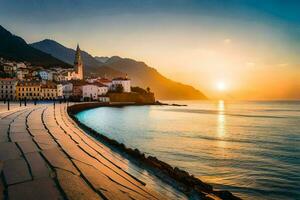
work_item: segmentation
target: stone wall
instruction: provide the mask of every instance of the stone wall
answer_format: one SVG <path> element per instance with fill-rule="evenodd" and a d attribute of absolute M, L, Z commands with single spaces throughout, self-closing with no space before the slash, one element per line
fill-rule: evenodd
<path fill-rule="evenodd" d="M 109 93 L 110 101 L 113 102 L 132 102 L 142 104 L 151 104 L 155 103 L 155 98 L 153 93 L 142 94 L 133 92 L 129 93 Z"/>

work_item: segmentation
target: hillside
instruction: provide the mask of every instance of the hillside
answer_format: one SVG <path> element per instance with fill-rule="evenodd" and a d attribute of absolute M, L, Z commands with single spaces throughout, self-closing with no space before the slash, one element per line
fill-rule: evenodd
<path fill-rule="evenodd" d="M 126 73 L 132 80 L 132 85 L 143 87 L 143 88 L 150 87 L 155 94 L 157 98 L 162 99 L 170 99 L 175 100 L 175 99 L 179 100 L 180 99 L 184 100 L 193 99 L 206 99 L 206 97 L 203 93 L 196 89 L 191 86 L 174 81 L 167 78 L 162 75 L 155 69 L 148 66 L 143 62 L 139 62 L 132 59 L 116 57 L 112 57 L 112 58 L 108 60 L 104 66 Z"/>
<path fill-rule="evenodd" d="M 127 75 L 131 78 L 133 86 L 150 87 L 155 94 L 157 99 L 183 99 L 206 99 L 205 95 L 198 90 L 188 85 L 183 84 L 169 79 L 160 74 L 157 70 L 146 65 L 145 63 L 136 61 L 132 59 L 122 58 L 118 56 L 108 57 L 92 57 L 88 52 L 82 52 L 83 60 L 85 67 L 85 71 L 86 75 L 92 75 L 105 76 L 109 78 L 114 77 Z M 44 40 L 39 42 L 31 44 L 32 46 L 66 62 L 71 64 L 73 61 L 75 53 L 75 50 L 66 47 L 52 40 Z"/>
<path fill-rule="evenodd" d="M 45 39 L 45 40 L 38 42 L 30 44 L 31 46 L 35 48 L 51 55 L 69 64 L 73 65 L 74 60 L 75 56 L 75 50 L 64 46 L 53 40 Z M 111 78 L 117 76 L 124 76 L 124 74 L 118 71 L 111 69 L 107 67 L 99 67 L 103 65 L 104 64 L 100 61 L 99 61 L 92 56 L 88 53 L 84 51 L 81 51 L 82 59 L 84 63 L 85 68 L 84 69 L 84 73 L 87 75 L 100 74 L 104 76 L 105 75 Z"/>
<path fill-rule="evenodd" d="M 0 25 L 0 57 L 17 61 L 25 61 L 29 62 L 34 65 L 37 65 L 47 67 L 53 67 L 57 66 L 64 67 L 71 67 L 70 65 L 44 52 L 34 48 L 28 45 L 25 41 L 25 40 L 20 37 L 16 36 L 12 34 Z"/>

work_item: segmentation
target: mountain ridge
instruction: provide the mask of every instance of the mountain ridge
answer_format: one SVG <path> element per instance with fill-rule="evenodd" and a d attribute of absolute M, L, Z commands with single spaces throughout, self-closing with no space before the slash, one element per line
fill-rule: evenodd
<path fill-rule="evenodd" d="M 92 57 L 88 52 L 82 51 L 83 56 L 83 60 L 85 67 L 85 71 L 86 75 L 93 76 L 100 76 L 109 78 L 128 75 L 132 81 L 132 85 L 135 86 L 144 87 L 142 88 L 150 87 L 155 94 L 158 99 L 180 100 L 184 100 L 207 99 L 207 97 L 200 91 L 189 85 L 178 82 L 172 80 L 167 78 L 158 72 L 156 69 L 149 66 L 143 62 L 128 58 L 123 58 L 118 56 L 106 57 L 102 57 L 98 56 Z M 71 63 L 71 58 L 74 54 L 75 57 L 75 50 L 68 48 L 53 40 L 46 39 L 42 41 L 31 44 L 31 46 L 36 48 L 62 60 L 66 62 Z M 69 56 L 63 56 L 68 52 Z M 101 60 L 106 62 L 101 62 Z M 92 64 L 89 63 L 96 63 Z"/>
<path fill-rule="evenodd" d="M 45 52 L 39 50 L 28 45 L 24 39 L 18 36 L 14 35 L 10 32 L 0 25 L 0 57 L 13 60 L 24 62 L 28 62 L 34 65 L 37 65 L 47 67 L 45 68 L 59 66 L 68 68 L 72 66 L 50 55 Z"/>
<path fill-rule="evenodd" d="M 43 40 L 29 45 L 37 49 L 50 54 L 53 56 L 70 64 L 73 65 L 74 60 L 76 51 L 61 44 L 54 40 L 46 39 Z M 94 58 L 94 57 L 87 52 L 83 50 L 81 50 L 82 59 L 84 63 L 85 68 L 84 69 L 84 73 L 87 75 L 91 75 L 91 76 L 99 74 L 106 74 L 111 78 L 115 76 L 122 76 L 126 75 L 116 70 L 108 68 L 109 67 L 100 67 L 104 64 L 103 63 Z"/>

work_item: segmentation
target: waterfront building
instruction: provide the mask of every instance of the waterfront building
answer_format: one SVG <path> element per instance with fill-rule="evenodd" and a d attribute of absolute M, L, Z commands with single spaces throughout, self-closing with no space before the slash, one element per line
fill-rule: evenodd
<path fill-rule="evenodd" d="M 77 45 L 76 53 L 75 55 L 74 66 L 74 70 L 69 72 L 68 73 L 68 78 L 66 79 L 71 80 L 82 80 L 84 79 L 83 68 L 83 63 L 81 55 L 81 51 L 79 47 L 79 45 Z"/>
<path fill-rule="evenodd" d="M 37 99 L 41 99 L 41 85 L 42 85 L 40 81 L 19 81 L 16 86 L 16 98 L 17 100 L 22 99 L 32 100 Z"/>
<path fill-rule="evenodd" d="M 58 98 L 65 99 L 69 99 L 73 94 L 73 84 L 69 82 L 63 82 L 57 85 L 58 93 Z"/>
<path fill-rule="evenodd" d="M 106 78 L 99 78 L 99 80 L 98 78 L 96 82 L 100 83 L 104 85 L 108 86 L 108 88 L 111 88 L 112 84 L 112 81 Z"/>
<path fill-rule="evenodd" d="M 41 98 L 45 100 L 57 99 L 58 95 L 58 89 L 56 84 L 52 82 L 47 82 L 47 83 L 42 85 L 41 88 Z"/>
<path fill-rule="evenodd" d="M 0 81 L 0 99 L 3 100 L 7 99 L 11 100 L 15 100 L 16 96 L 16 87 L 18 80 L 15 78 L 1 78 Z"/>
<path fill-rule="evenodd" d="M 61 84 L 57 84 L 57 98 L 59 99 L 63 99 L 63 85 Z"/>
<path fill-rule="evenodd" d="M 78 101 L 82 100 L 83 93 L 82 89 L 83 85 L 84 85 L 88 84 L 84 81 L 78 80 L 71 80 L 70 82 L 72 83 L 73 87 L 72 94 L 71 98 L 74 100 Z"/>
<path fill-rule="evenodd" d="M 104 95 L 108 92 L 108 87 L 100 83 L 89 83 L 84 85 L 83 84 L 82 89 L 83 98 L 84 100 L 87 99 L 96 100 L 100 99 L 97 97 Z"/>
<path fill-rule="evenodd" d="M 83 85 L 82 88 L 83 100 L 89 100 L 87 99 L 94 100 L 98 98 L 98 86 L 94 84 L 85 84 L 87 85 Z"/>
<path fill-rule="evenodd" d="M 118 78 L 114 78 L 112 81 L 111 90 L 113 90 L 113 91 L 117 89 L 119 87 L 117 86 L 122 86 L 123 88 L 123 92 L 129 92 L 127 93 L 131 92 L 131 80 L 126 77 L 127 78 L 120 77 Z"/>
<path fill-rule="evenodd" d="M 99 95 L 98 98 L 99 102 L 107 102 L 105 103 L 110 102 L 110 99 L 108 95 Z"/>

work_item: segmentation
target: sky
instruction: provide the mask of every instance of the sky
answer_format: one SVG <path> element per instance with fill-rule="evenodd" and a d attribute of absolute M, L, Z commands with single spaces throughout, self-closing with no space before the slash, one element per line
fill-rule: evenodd
<path fill-rule="evenodd" d="M 288 99 L 300 99 L 300 1 L 295 0 L 171 0 L 74 0 L 0 0 L 0 24 L 13 33 L 22 37 L 29 43 L 39 41 L 47 38 L 55 40 L 68 47 L 75 48 L 77 43 L 85 50 L 95 56 L 111 56 L 115 55 L 131 58 L 142 61 L 155 68 L 164 75 L 174 80 L 189 84 L 202 91 L 211 98 L 247 99 L 251 100 Z"/>

